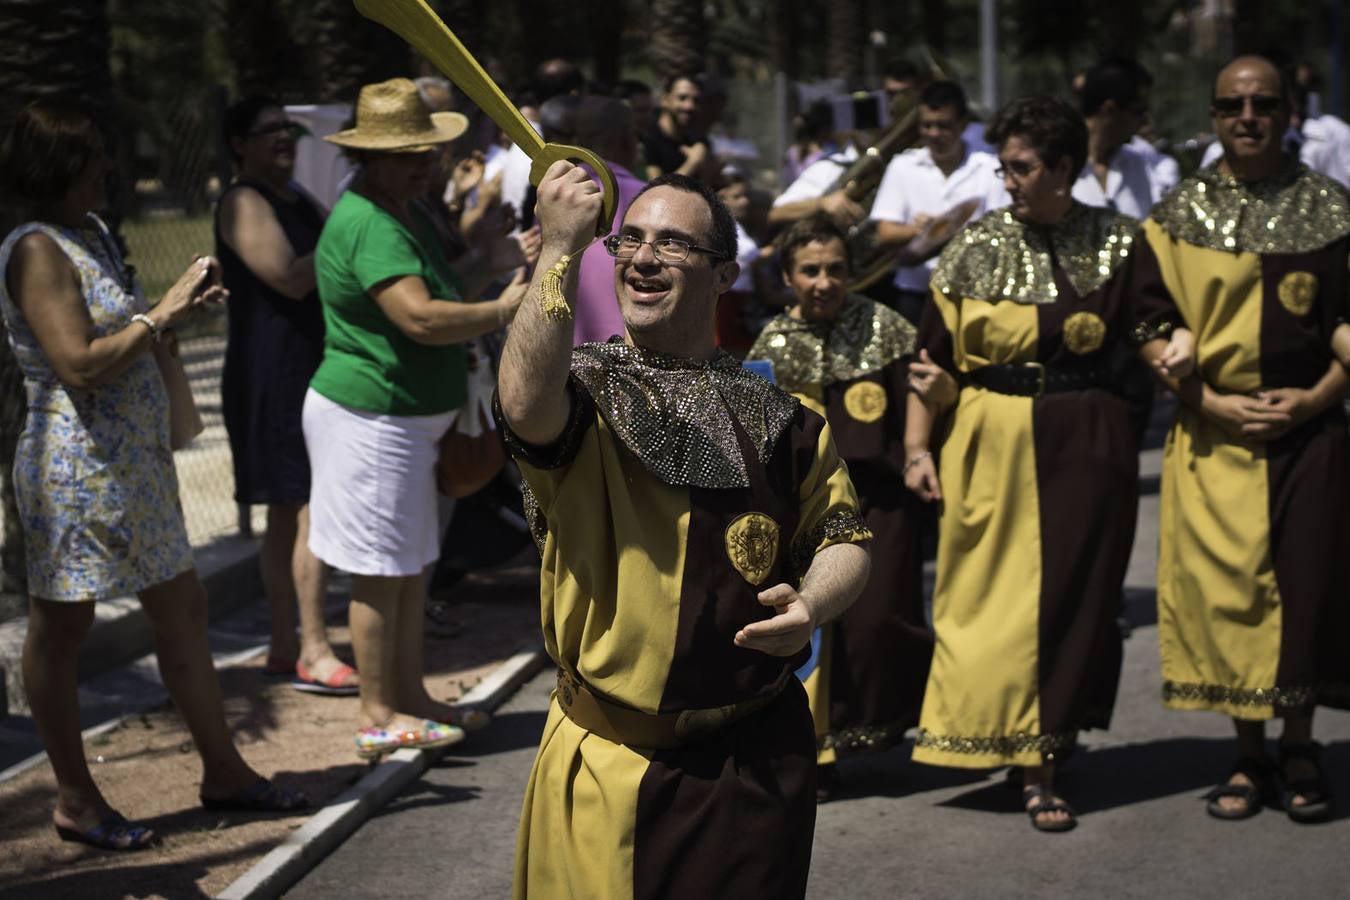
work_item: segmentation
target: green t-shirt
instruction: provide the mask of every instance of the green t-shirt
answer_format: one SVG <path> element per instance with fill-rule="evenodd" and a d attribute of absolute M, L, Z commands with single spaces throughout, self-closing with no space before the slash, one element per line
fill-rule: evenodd
<path fill-rule="evenodd" d="M 433 346 L 415 343 L 393 323 L 368 292 L 373 286 L 400 276 L 420 276 L 436 300 L 457 300 L 461 296 L 458 283 L 430 227 L 413 208 L 416 235 L 365 197 L 349 189 L 341 196 L 324 226 L 315 252 L 316 275 L 326 328 L 323 358 L 310 386 L 324 397 L 348 407 L 374 413 L 407 416 L 435 415 L 460 407 L 466 399 L 466 355 L 463 345 Z"/>

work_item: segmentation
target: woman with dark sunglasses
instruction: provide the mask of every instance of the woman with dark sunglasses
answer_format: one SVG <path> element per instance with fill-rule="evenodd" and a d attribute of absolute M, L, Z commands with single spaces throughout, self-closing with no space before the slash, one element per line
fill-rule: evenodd
<path fill-rule="evenodd" d="M 219 199 L 215 225 L 216 247 L 229 292 L 229 334 L 222 380 L 222 411 L 233 457 L 236 503 L 265 505 L 268 520 L 259 558 L 263 586 L 272 617 L 267 675 L 294 679 L 296 689 L 330 695 L 354 695 L 360 688 L 355 671 L 335 657 L 323 623 L 328 570 L 308 549 L 308 507 L 311 473 L 301 426 L 301 412 L 307 387 L 322 358 L 324 334 L 322 310 L 317 293 L 313 252 L 324 223 L 325 210 L 292 179 L 295 164 L 297 129 L 278 101 L 252 96 L 227 109 L 224 124 L 225 142 L 234 161 L 237 176 Z"/>

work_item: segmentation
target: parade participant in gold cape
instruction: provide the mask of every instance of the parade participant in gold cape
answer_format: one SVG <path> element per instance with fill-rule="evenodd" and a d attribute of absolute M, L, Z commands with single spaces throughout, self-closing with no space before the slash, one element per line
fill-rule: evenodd
<path fill-rule="evenodd" d="M 826 421 L 716 349 L 712 332 L 717 298 L 736 278 L 734 222 L 710 189 L 681 175 L 662 176 L 636 196 L 607 246 L 613 256 L 626 339 L 571 348 L 576 255 L 594 238 L 601 193 L 583 170 L 561 162 L 551 166 L 537 190 L 544 244 L 537 276 L 508 336 L 499 373 L 499 421 L 528 488 L 527 513 L 542 553 L 541 601 L 545 647 L 561 671 L 522 809 L 515 878 L 516 897 L 803 897 L 814 829 L 815 747 L 806 696 L 792 672 L 805 661 L 811 632 L 841 614 L 866 583 L 870 537 Z"/>
<path fill-rule="evenodd" d="M 816 666 L 805 679 L 818 739 L 819 799 L 828 799 L 838 755 L 889 748 L 916 724 L 934 642 L 924 614 L 919 503 L 902 481 L 903 435 L 909 364 L 914 357 L 915 330 L 900 314 L 865 297 L 846 292 L 853 270 L 845 234 L 828 215 L 818 214 L 796 222 L 780 237 L 778 251 L 785 282 L 796 298 L 795 305 L 769 322 L 751 349 L 748 358 L 772 361 L 777 384 L 828 420 L 859 496 L 867 525 L 886 552 L 874 558 L 868 585 L 848 612 L 821 633 Z"/>
<path fill-rule="evenodd" d="M 1181 401 L 1165 450 L 1161 487 L 1158 605 L 1164 703 L 1170 708 L 1214 710 L 1234 718 L 1238 761 L 1227 780 L 1210 793 L 1207 811 L 1221 819 L 1246 819 L 1277 794 L 1290 817 L 1305 822 L 1330 817 L 1333 809 L 1311 730 L 1315 705 L 1350 707 L 1345 516 L 1350 507 L 1346 417 L 1340 400 L 1348 378 L 1329 350 L 1347 290 L 1350 206 L 1340 185 L 1284 156 L 1280 145 L 1292 110 L 1281 74 L 1266 59 L 1241 56 L 1218 73 L 1210 108 L 1214 126 L 1225 151 L 1218 165 L 1184 180 L 1151 214 L 1126 275 L 1136 304 L 1146 359 L 1158 355 L 1167 331 L 1184 324 L 1196 335 L 1196 374 L 1188 379 L 1166 379 Z M 1267 757 L 1264 721 L 1284 719 L 1278 762 Z"/>
<path fill-rule="evenodd" d="M 1122 640 L 1115 619 L 1134 532 L 1137 492 L 1137 442 L 1119 380 L 1120 362 L 1134 353 L 1126 338 L 1132 322 L 1122 298 L 1103 287 L 1135 243 L 1133 219 L 1075 202 L 1069 190 L 1085 162 L 1088 135 L 1080 116 L 1064 102 L 1042 96 L 1013 101 L 989 127 L 1012 204 L 971 224 L 946 247 L 933 276 L 933 299 L 921 324 L 918 345 L 931 359 L 911 366 L 920 381 L 957 379 L 961 389 L 953 404 L 941 389 L 910 394 L 905 435 L 907 485 L 926 501 L 942 500 L 933 614 L 936 645 L 913 756 L 918 762 L 957 767 L 1021 766 L 1026 807 L 1035 829 L 1060 832 L 1075 826 L 1074 812 L 1054 791 L 1055 764 L 1074 746 L 1079 729 L 1108 725 L 1119 674 Z M 950 417 L 939 463 L 933 454 L 934 423 L 942 412 Z"/>

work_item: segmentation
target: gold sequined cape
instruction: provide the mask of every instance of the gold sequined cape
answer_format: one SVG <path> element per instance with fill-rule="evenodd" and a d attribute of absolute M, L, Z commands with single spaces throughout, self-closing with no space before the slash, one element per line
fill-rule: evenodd
<path fill-rule="evenodd" d="M 1126 403 L 1115 391 L 1097 388 L 1031 397 L 1000 394 L 972 384 L 961 389 L 937 463 L 942 492 L 933 615 L 936 643 L 914 750 L 915 761 L 947 766 L 1037 765 L 1074 744 L 1079 729 L 1108 725 L 1122 653 L 1114 618 L 1132 542 L 1137 494 L 1137 441 Z M 1004 211 L 991 213 L 959 234 L 944 252 L 917 345 L 954 374 L 993 365 L 1039 364 L 1060 369 L 1108 370 L 1114 359 L 1133 352 L 1126 342 L 1131 320 L 1127 302 L 1110 281 L 1133 251 L 1137 224 L 1109 211 L 1075 205 L 1063 222 L 1049 229 L 1024 225 Z"/>
<path fill-rule="evenodd" d="M 1350 507 L 1344 462 L 1349 452 L 1341 404 L 1272 443 L 1242 441 L 1186 405 L 1180 405 L 1166 443 L 1160 489 L 1158 608 L 1164 702 L 1171 708 L 1212 710 L 1241 719 L 1260 720 L 1324 705 L 1350 705 L 1350 616 L 1346 616 L 1346 512 Z M 1127 277 L 1144 338 L 1184 325 L 1196 335 L 1196 372 L 1212 389 L 1248 395 L 1266 388 L 1309 387 L 1324 377 L 1331 365 L 1330 336 L 1347 293 L 1350 221 L 1344 190 L 1327 178 L 1296 164 L 1269 180 L 1249 185 L 1210 169 L 1184 181 L 1150 218 Z"/>
<path fill-rule="evenodd" d="M 935 291 L 953 297 L 969 297 L 987 301 L 1008 300 L 1028 304 L 1052 304 L 1062 292 L 1052 272 L 1057 263 L 1078 295 L 1086 296 L 1105 283 L 1117 266 L 1127 257 L 1139 225 L 1134 220 L 1120 214 L 1075 202 L 1063 220 L 1050 227 L 1025 224 L 1006 209 L 994 210 L 961 231 L 944 249 L 930 283 Z"/>
<path fill-rule="evenodd" d="M 806 659 L 806 651 L 786 659 L 736 647 L 737 630 L 772 613 L 757 597 L 771 585 L 795 581 L 817 551 L 832 544 L 869 539 L 852 485 L 824 420 L 733 364 L 684 361 L 609 345 L 583 348 L 574 356 L 569 420 L 558 440 L 546 448 L 524 444 L 497 415 L 543 523 L 540 582 L 542 630 L 547 653 L 612 702 L 653 714 L 715 709 L 761 696 Z M 516 895 L 533 897 L 799 896 L 804 892 L 814 818 L 814 749 L 807 703 L 799 682 L 792 680 L 766 709 L 687 747 L 657 751 L 615 743 L 580 728 L 552 702 L 524 800 L 516 861 Z M 657 435 L 637 420 L 651 415 L 669 434 Z M 692 434 L 705 427 L 725 428 L 725 433 Z"/>
<path fill-rule="evenodd" d="M 865 297 L 850 295 L 835 320 L 827 323 L 806 322 L 784 313 L 774 317 L 758 336 L 747 355 L 748 359 L 765 359 L 772 362 L 777 385 L 784 391 L 799 393 L 812 387 L 821 388 L 878 373 L 888 364 L 914 351 L 915 331 L 913 326 L 896 312 Z"/>

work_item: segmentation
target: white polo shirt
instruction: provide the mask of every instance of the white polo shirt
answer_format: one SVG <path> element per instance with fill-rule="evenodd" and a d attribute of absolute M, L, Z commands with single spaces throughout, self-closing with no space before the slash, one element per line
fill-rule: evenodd
<path fill-rule="evenodd" d="M 1147 161 L 1142 155 L 1126 146 L 1121 146 L 1109 161 L 1105 188 L 1098 179 L 1090 162 L 1086 163 L 1072 189 L 1073 198 L 1088 206 L 1108 208 L 1140 221 L 1146 218 L 1160 197 Z"/>
<path fill-rule="evenodd" d="M 857 149 L 851 145 L 845 151 L 824 157 L 807 166 L 783 193 L 773 201 L 772 206 L 778 207 L 792 203 L 820 198 L 830 191 L 836 181 L 859 156 Z"/>
<path fill-rule="evenodd" d="M 1148 165 L 1154 181 L 1156 196 L 1160 198 L 1170 192 L 1180 182 L 1180 171 L 1179 164 L 1175 158 L 1168 154 L 1161 152 L 1140 135 L 1135 134 L 1127 146 L 1142 156 Z"/>
<path fill-rule="evenodd" d="M 928 147 L 906 150 L 892 159 L 882 178 L 870 214 L 872 220 L 909 224 L 919 215 L 938 216 L 971 199 L 979 202 L 969 221 L 974 221 L 990 210 L 1008 205 L 1010 201 L 1001 179 L 996 173 L 999 164 L 996 157 L 987 153 L 966 151 L 963 159 L 950 176 L 945 176 L 933 161 Z M 927 292 L 931 274 L 937 263 L 936 255 L 920 265 L 897 269 L 895 284 L 900 290 Z"/>
<path fill-rule="evenodd" d="M 1300 160 L 1310 168 L 1334 179 L 1344 186 L 1350 187 L 1350 125 L 1333 115 L 1322 115 L 1305 119 L 1301 129 L 1303 140 L 1300 150 Z"/>

